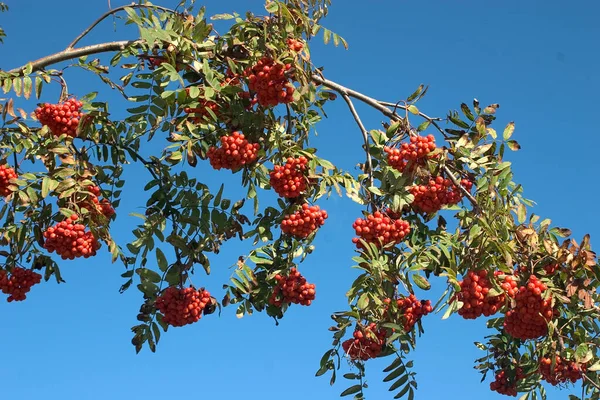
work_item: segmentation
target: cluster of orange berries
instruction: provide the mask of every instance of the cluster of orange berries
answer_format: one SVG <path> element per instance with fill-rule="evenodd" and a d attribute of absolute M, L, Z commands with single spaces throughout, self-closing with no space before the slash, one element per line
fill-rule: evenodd
<path fill-rule="evenodd" d="M 0 196 L 5 197 L 12 193 L 11 189 L 9 187 L 11 179 L 16 179 L 17 175 L 14 169 L 10 167 L 3 163 L 0 167 Z"/>
<path fill-rule="evenodd" d="M 525 377 L 523 373 L 522 368 L 517 367 L 515 376 L 511 379 L 509 379 L 508 374 L 503 370 L 498 371 L 495 375 L 495 381 L 490 383 L 490 389 L 504 395 L 513 396 L 517 396 L 517 382 Z"/>
<path fill-rule="evenodd" d="M 275 165 L 273 171 L 270 172 L 270 184 L 278 195 L 285 198 L 296 198 L 307 189 L 307 180 L 306 173 L 308 160 L 303 156 L 296 158 L 288 158 L 285 165 Z"/>
<path fill-rule="evenodd" d="M 585 367 L 584 365 L 579 365 L 573 361 L 568 361 L 562 358 L 558 355 L 556 355 L 554 369 L 552 369 L 552 358 L 548 357 L 541 357 L 539 370 L 542 376 L 542 379 L 554 386 L 568 382 L 574 383 L 578 380 L 582 378 Z"/>
<path fill-rule="evenodd" d="M 64 134 L 74 138 L 77 134 L 77 128 L 82 114 L 80 110 L 83 104 L 79 101 L 73 98 L 59 104 L 52 104 L 46 103 L 36 109 L 35 112 L 37 118 L 42 125 L 47 125 L 51 131 L 56 137 Z"/>
<path fill-rule="evenodd" d="M 289 49 L 295 52 L 299 52 L 303 50 L 304 45 L 302 41 L 292 38 L 288 38 L 287 41 L 286 40 Z"/>
<path fill-rule="evenodd" d="M 203 289 L 197 290 L 192 287 L 182 288 L 172 287 L 168 287 L 162 294 L 157 297 L 155 304 L 156 308 L 163 316 L 163 321 L 168 324 L 174 327 L 179 327 L 197 322 L 201 318 L 203 310 L 211 303 L 211 297 L 209 292 Z"/>
<path fill-rule="evenodd" d="M 290 269 L 289 275 L 285 276 L 278 274 L 274 277 L 277 283 L 269 300 L 269 304 L 280 307 L 285 303 L 291 303 L 309 306 L 315 298 L 316 293 L 314 284 L 307 283 L 306 280 L 295 267 Z"/>
<path fill-rule="evenodd" d="M 428 154 L 436 148 L 434 135 L 429 135 L 427 136 L 413 136 L 410 138 L 410 142 L 401 144 L 399 148 L 384 147 L 384 150 L 387 154 L 387 161 L 390 166 L 400 171 L 404 171 L 409 162 L 417 162 L 427 158 Z"/>
<path fill-rule="evenodd" d="M 560 268 L 560 264 L 556 263 L 551 263 L 544 266 L 544 269 L 547 275 L 552 275 L 557 272 Z"/>
<path fill-rule="evenodd" d="M 233 132 L 232 134 L 220 137 L 221 145 L 220 147 L 211 146 L 207 153 L 211 165 L 214 169 L 219 170 L 223 168 L 235 171 L 247 164 L 253 163 L 258 157 L 259 144 L 255 143 L 250 143 L 241 132 Z"/>
<path fill-rule="evenodd" d="M 283 65 L 268 57 L 264 57 L 252 67 L 245 70 L 244 74 L 248 81 L 248 86 L 250 90 L 256 93 L 257 101 L 261 106 L 268 107 L 275 106 L 281 103 L 289 103 L 293 101 L 294 86 L 290 83 L 285 73 L 291 69 L 291 64 Z"/>
<path fill-rule="evenodd" d="M 552 298 L 543 299 L 542 293 L 548 288 L 535 275 L 531 275 L 526 285 L 520 287 L 515 297 L 516 306 L 505 314 L 504 327 L 507 333 L 516 338 L 524 340 L 538 338 L 546 335 L 548 331 L 547 325 L 547 321 L 551 319 L 554 313 L 552 307 Z"/>
<path fill-rule="evenodd" d="M 34 271 L 18 267 L 14 267 L 9 277 L 8 272 L 4 270 L 0 270 L 0 290 L 5 294 L 9 295 L 7 299 L 8 302 L 17 301 L 22 301 L 26 299 L 26 294 L 30 291 L 31 287 L 41 282 L 42 276 Z"/>
<path fill-rule="evenodd" d="M 281 230 L 285 233 L 301 239 L 307 238 L 312 233 L 322 226 L 328 217 L 327 211 L 319 209 L 321 208 L 315 205 L 311 206 L 305 202 L 301 208 L 301 209 L 290 215 L 285 216 L 281 224 Z"/>
<path fill-rule="evenodd" d="M 462 197 L 461 190 L 453 184 L 451 180 L 439 176 L 433 179 L 430 179 L 427 185 L 416 185 L 409 188 L 410 192 L 414 197 L 413 207 L 419 211 L 427 213 L 433 213 L 438 211 L 446 205 L 451 205 L 456 204 L 461 201 Z M 473 183 L 466 179 L 461 179 L 460 185 L 470 192 Z"/>
<path fill-rule="evenodd" d="M 461 290 L 456 296 L 457 300 L 463 302 L 463 306 L 457 313 L 466 319 L 475 319 L 481 316 L 490 316 L 496 313 L 505 303 L 506 295 L 502 294 L 490 297 L 489 292 L 493 286 L 486 270 L 480 270 L 478 271 L 468 271 L 463 280 L 459 282 Z M 509 297 L 514 297 L 517 287 L 517 283 L 513 276 L 507 274 L 501 286 Z M 498 276 L 502 272 L 496 271 L 493 276 Z"/>
<path fill-rule="evenodd" d="M 376 323 L 371 323 L 363 330 L 357 327 L 353 334 L 353 338 L 347 340 L 342 343 L 342 348 L 351 360 L 361 360 L 365 361 L 369 359 L 377 357 L 381 352 L 384 346 L 386 337 L 386 332 L 383 328 L 376 330 Z"/>
<path fill-rule="evenodd" d="M 392 243 L 397 244 L 401 242 L 410 232 L 410 223 L 401 219 L 393 219 L 377 210 L 375 213 L 367 215 L 365 219 L 359 218 L 352 224 L 358 237 L 351 239 L 360 250 L 364 247 L 360 240 L 361 239 L 368 243 L 372 243 L 379 247 Z"/>
<path fill-rule="evenodd" d="M 75 213 L 68 218 L 52 227 L 48 228 L 43 234 L 45 239 L 44 248 L 50 252 L 56 252 L 64 260 L 68 259 L 72 260 L 78 257 L 82 257 L 86 258 L 96 255 L 96 251 L 102 246 L 91 232 L 85 230 L 85 225 L 75 223 L 80 218 Z"/>
<path fill-rule="evenodd" d="M 96 186 L 90 186 L 86 189 L 91 193 L 90 198 L 93 205 L 93 209 L 88 211 L 94 211 L 99 213 L 103 215 L 107 218 L 111 218 L 115 213 L 115 211 L 112 205 L 108 199 L 99 200 L 99 196 L 101 196 L 101 191 L 100 187 Z M 89 208 L 84 205 L 83 206 L 85 208 Z"/>
<path fill-rule="evenodd" d="M 396 300 L 396 304 L 399 311 L 402 315 L 403 327 L 406 332 L 410 332 L 418 321 L 424 316 L 433 311 L 433 308 L 430 300 L 419 301 L 414 294 L 411 294 L 407 297 Z M 386 299 L 385 303 L 389 303 L 390 299 Z"/>

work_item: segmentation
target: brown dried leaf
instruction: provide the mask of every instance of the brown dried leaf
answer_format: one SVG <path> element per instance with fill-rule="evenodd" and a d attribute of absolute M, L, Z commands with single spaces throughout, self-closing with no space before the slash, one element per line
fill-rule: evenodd
<path fill-rule="evenodd" d="M 244 258 L 243 256 L 239 256 L 239 257 L 236 264 L 237 264 L 238 269 L 242 269 L 245 263 L 244 262 Z"/>
<path fill-rule="evenodd" d="M 558 250 L 557 246 L 552 241 L 548 239 L 544 239 L 543 242 L 544 247 L 546 251 L 549 255 L 555 255 L 555 254 Z"/>
<path fill-rule="evenodd" d="M 6 110 L 8 114 L 14 118 L 16 118 L 17 117 L 14 111 L 14 102 L 12 98 L 10 98 L 6 106 Z"/>

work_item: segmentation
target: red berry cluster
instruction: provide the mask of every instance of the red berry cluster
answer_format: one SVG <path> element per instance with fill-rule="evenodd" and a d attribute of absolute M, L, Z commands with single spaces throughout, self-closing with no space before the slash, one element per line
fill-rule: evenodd
<path fill-rule="evenodd" d="M 342 344 L 343 349 L 350 359 L 355 360 L 361 360 L 365 361 L 369 359 L 377 357 L 381 352 L 384 346 L 386 337 L 386 333 L 384 329 L 376 330 L 376 323 L 371 323 L 368 327 L 363 330 L 357 327 L 353 335 L 354 338 L 346 340 Z"/>
<path fill-rule="evenodd" d="M 11 179 L 16 179 L 17 175 L 14 169 L 10 167 L 3 163 L 0 167 L 0 196 L 6 197 L 13 192 L 9 187 Z"/>
<path fill-rule="evenodd" d="M 86 232 L 83 224 L 74 223 L 79 219 L 78 215 L 74 214 L 70 217 L 52 227 L 48 228 L 43 234 L 45 239 L 44 248 L 50 252 L 56 252 L 64 260 L 68 259 L 73 260 L 74 258 L 81 257 L 87 258 L 96 255 L 96 251 L 100 248 L 100 244 L 91 232 Z"/>
<path fill-rule="evenodd" d="M 169 287 L 161 294 L 157 298 L 155 304 L 157 309 L 163 316 L 163 321 L 168 324 L 174 327 L 179 327 L 197 322 L 201 317 L 203 311 L 207 305 L 211 303 L 211 297 L 209 292 L 203 289 L 199 291 L 192 287 L 185 288 Z"/>
<path fill-rule="evenodd" d="M 430 179 L 427 185 L 418 185 L 412 186 L 409 190 L 414 197 L 413 207 L 422 212 L 429 213 L 433 213 L 438 211 L 446 205 L 451 205 L 456 204 L 462 200 L 462 194 L 460 188 L 457 187 L 448 179 L 439 176 L 434 179 Z M 471 188 L 473 183 L 463 178 L 460 183 L 468 192 Z"/>
<path fill-rule="evenodd" d="M 210 147 L 207 153 L 211 166 L 217 170 L 223 169 L 228 169 L 235 171 L 242 167 L 255 161 L 258 156 L 259 144 L 255 143 L 251 143 L 246 140 L 244 135 L 240 132 L 234 132 L 230 135 L 222 136 L 220 140 L 222 145 L 219 147 Z"/>
<path fill-rule="evenodd" d="M 495 375 L 495 381 L 490 383 L 490 389 L 504 395 L 513 396 L 517 396 L 517 382 L 525 377 L 521 368 L 517 367 L 516 371 L 516 375 L 511 379 L 508 378 L 508 374 L 503 370 L 498 371 Z"/>
<path fill-rule="evenodd" d="M 410 142 L 401 144 L 400 148 L 384 147 L 384 150 L 387 154 L 387 161 L 390 166 L 400 171 L 404 171 L 407 165 L 410 161 L 417 162 L 427 158 L 428 154 L 436 148 L 434 135 L 429 135 L 427 136 L 413 136 L 410 138 Z"/>
<path fill-rule="evenodd" d="M 429 299 L 422 302 L 417 299 L 414 294 L 409 294 L 411 296 L 396 300 L 397 306 L 402 315 L 404 332 L 410 332 L 414 326 L 421 318 L 434 310 Z"/>
<path fill-rule="evenodd" d="M 275 165 L 273 171 L 270 172 L 270 184 L 279 196 L 286 198 L 295 198 L 305 191 L 307 186 L 307 180 L 306 173 L 308 160 L 303 156 L 296 158 L 288 158 L 285 165 Z"/>
<path fill-rule="evenodd" d="M 116 213 L 112 205 L 108 199 L 104 199 L 100 200 L 98 198 L 101 194 L 100 187 L 96 186 L 90 186 L 86 189 L 91 193 L 90 198 L 93 204 L 93 209 L 89 211 L 94 211 L 99 213 L 103 215 L 107 218 L 111 217 Z M 88 208 L 84 204 L 83 207 Z"/>
<path fill-rule="evenodd" d="M 41 124 L 48 126 L 51 131 L 56 137 L 64 134 L 74 138 L 77 134 L 77 127 L 82 114 L 80 110 L 83 104 L 79 101 L 73 98 L 59 104 L 52 104 L 46 103 L 36 109 L 35 112 L 37 118 Z"/>
<path fill-rule="evenodd" d="M 328 216 L 327 212 L 325 210 L 321 210 L 319 206 L 310 206 L 306 203 L 302 205 L 301 209 L 290 215 L 285 216 L 281 224 L 281 230 L 285 233 L 302 239 L 307 237 L 323 225 Z"/>
<path fill-rule="evenodd" d="M 556 355 L 554 369 L 552 369 L 552 358 L 548 357 L 541 357 L 539 370 L 542 376 L 542 379 L 554 386 L 568 382 L 574 383 L 578 380 L 582 378 L 585 367 L 584 365 L 579 365 L 573 361 L 568 361 L 562 358 L 558 355 Z"/>
<path fill-rule="evenodd" d="M 285 276 L 278 274 L 274 277 L 277 283 L 269 300 L 269 304 L 280 307 L 285 303 L 291 303 L 309 306 L 315 298 L 316 293 L 314 284 L 309 284 L 296 268 L 291 268 L 289 275 Z"/>
<path fill-rule="evenodd" d="M 293 38 L 288 38 L 287 41 L 286 40 L 289 49 L 295 52 L 301 52 L 304 46 L 303 42 Z"/>
<path fill-rule="evenodd" d="M 290 83 L 285 73 L 292 68 L 290 64 L 283 65 L 268 57 L 263 57 L 256 65 L 251 68 L 246 69 L 244 73 L 248 81 L 248 88 L 256 93 L 258 103 L 262 106 L 266 107 L 275 106 L 281 103 L 289 103 L 293 101 L 294 86 Z"/>
<path fill-rule="evenodd" d="M 516 338 L 524 340 L 541 337 L 547 335 L 547 322 L 553 317 L 553 311 L 551 303 L 551 298 L 544 299 L 542 295 L 547 288 L 536 276 L 531 275 L 526 286 L 521 286 L 515 296 L 516 306 L 507 312 L 504 321 L 504 327 L 507 333 Z"/>
<path fill-rule="evenodd" d="M 388 216 L 378 211 L 368 215 L 366 219 L 357 218 L 353 224 L 356 234 L 360 237 L 352 239 L 358 248 L 362 250 L 363 246 L 359 239 L 363 239 L 366 243 L 372 243 L 379 247 L 392 243 L 397 244 L 401 242 L 410 232 L 410 224 L 402 219 L 393 219 Z"/>
<path fill-rule="evenodd" d="M 502 294 L 495 296 L 490 296 L 489 293 L 493 286 L 488 276 L 488 271 L 484 270 L 477 271 L 469 271 L 464 278 L 459 284 L 462 290 L 456 294 L 456 300 L 463 302 L 463 306 L 457 313 L 466 319 L 476 319 L 482 315 L 487 317 L 496 313 L 505 303 L 506 295 Z M 504 290 L 510 297 L 514 297 L 515 292 L 517 287 L 517 283 L 513 276 L 507 275 L 501 285 Z M 501 275 L 501 272 L 496 272 L 495 276 Z"/>
<path fill-rule="evenodd" d="M 26 299 L 26 294 L 30 291 L 31 287 L 41 282 L 41 275 L 31 270 L 20 268 L 22 267 L 14 267 L 9 278 L 7 271 L 0 270 L 0 290 L 5 294 L 10 295 L 7 299 L 8 302 L 17 301 L 22 301 Z"/>

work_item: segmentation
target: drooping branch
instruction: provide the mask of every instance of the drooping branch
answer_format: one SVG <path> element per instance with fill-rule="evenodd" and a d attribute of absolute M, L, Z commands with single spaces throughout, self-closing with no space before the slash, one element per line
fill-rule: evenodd
<path fill-rule="evenodd" d="M 442 121 L 442 119 L 440 118 L 433 118 L 419 111 L 418 115 L 424 119 L 430 122 L 442 135 L 446 136 L 446 132 L 441 128 L 437 122 L 438 121 Z M 382 101 L 378 102 L 382 105 L 390 107 L 398 108 L 403 110 L 407 110 L 409 108 L 405 106 L 400 104 Z"/>
<path fill-rule="evenodd" d="M 352 97 L 372 107 L 381 112 L 386 116 L 395 121 L 403 121 L 403 118 L 388 108 L 388 105 L 403 109 L 406 107 L 403 106 L 379 101 L 363 94 L 343 86 L 335 82 L 326 79 L 314 73 L 311 78 L 315 83 L 320 84 L 337 92 L 348 102 L 345 98 Z M 444 165 L 442 168 L 452 182 L 457 186 L 474 207 L 475 209 L 479 209 L 479 206 L 476 200 L 460 183 L 448 167 Z M 437 129 L 444 134 L 446 133 L 435 123 L 438 119 L 431 118 L 425 114 L 419 113 L 420 116 L 434 124 Z"/>
<path fill-rule="evenodd" d="M 76 58 L 89 55 L 110 52 L 123 50 L 128 46 L 138 46 L 145 42 L 138 40 L 129 41 L 125 40 L 123 41 L 117 41 L 98 44 L 77 48 L 65 50 L 39 59 L 31 62 L 32 68 L 32 72 L 38 71 L 48 66 Z M 23 66 L 7 71 L 12 74 L 21 72 L 25 70 L 26 66 Z"/>
<path fill-rule="evenodd" d="M 369 177 L 369 185 L 372 186 L 374 185 L 373 170 L 372 163 L 372 159 L 371 155 L 369 151 L 369 135 L 358 114 L 355 108 L 353 103 L 348 94 L 343 93 L 342 96 L 348 105 L 349 109 L 360 129 L 363 137 L 366 155 L 366 165 L 364 169 L 365 173 L 367 173 Z"/>
<path fill-rule="evenodd" d="M 366 104 L 379 111 L 384 115 L 395 121 L 404 121 L 404 119 L 385 105 L 387 103 L 382 102 L 334 82 L 314 73 L 311 78 L 314 83 L 327 87 L 339 93 L 345 100 L 348 104 L 353 115 L 360 128 L 364 138 L 366 136 L 367 151 L 368 153 L 368 134 L 356 112 L 350 98 L 354 98 Z M 129 46 L 140 46 L 145 42 L 141 40 L 134 41 L 119 41 L 103 43 L 79 48 L 69 49 L 44 57 L 32 62 L 32 71 L 38 71 L 50 65 L 76 58 L 88 55 L 122 50 Z M 478 204 L 474 197 L 462 186 L 458 180 L 445 165 L 444 170 L 451 180 L 463 193 L 476 209 L 479 209 Z M 21 67 L 10 70 L 9 73 L 20 73 L 27 67 L 22 65 Z M 432 122 L 437 121 L 423 114 L 422 117 Z M 371 165 L 370 155 L 368 155 L 367 163 Z M 371 166 L 369 166 L 369 173 L 371 174 Z"/>
<path fill-rule="evenodd" d="M 133 4 L 118 7 L 108 11 L 96 20 L 67 46 L 66 50 L 70 50 L 84 37 L 90 32 L 100 23 L 105 19 L 112 15 L 113 15 L 128 8 L 144 8 L 155 9 L 175 14 L 177 12 L 171 9 L 159 6 L 153 5 L 143 4 L 139 4 L 131 3 Z"/>

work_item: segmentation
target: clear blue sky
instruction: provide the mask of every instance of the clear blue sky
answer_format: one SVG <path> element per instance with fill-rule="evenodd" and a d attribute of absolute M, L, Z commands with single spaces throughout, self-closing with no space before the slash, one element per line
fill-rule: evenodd
<path fill-rule="evenodd" d="M 515 137 L 522 145 L 523 151 L 511 154 L 517 181 L 525 186 L 526 196 L 537 201 L 535 212 L 573 230 L 575 238 L 591 232 L 593 245 L 600 245 L 597 210 L 600 136 L 594 122 L 600 106 L 600 54 L 598 46 L 600 4 L 592 1 L 521 1 L 487 2 L 464 0 L 391 1 L 334 0 L 325 25 L 349 40 L 350 51 L 316 42 L 312 52 L 316 64 L 325 66 L 325 76 L 375 97 L 391 101 L 407 97 L 421 82 L 432 86 L 419 108 L 429 114 L 444 116 L 447 110 L 476 97 L 483 103 L 500 103 L 498 129 L 513 119 L 516 123 Z M 1 399 L 38 400 L 70 399 L 87 400 L 189 398 L 238 399 L 335 399 L 344 388 L 343 378 L 331 389 L 327 378 L 314 378 L 320 357 L 330 346 L 330 312 L 346 308 L 344 295 L 356 273 L 351 269 L 353 252 L 351 223 L 362 211 L 348 199 L 332 198 L 319 204 L 331 215 L 314 242 L 318 248 L 302 268 L 304 275 L 317 285 L 317 299 L 311 307 L 292 307 L 278 328 L 263 314 L 236 320 L 233 308 L 226 308 L 220 318 L 214 314 L 189 327 L 173 329 L 163 336 L 155 355 L 146 350 L 135 356 L 130 330 L 142 300 L 135 288 L 119 296 L 121 265 L 111 263 L 105 250 L 92 260 L 64 262 L 63 274 L 68 284 L 45 283 L 34 288 L 24 303 L 0 303 L 2 350 L 0 366 Z M 417 399 L 492 399 L 503 398 L 489 391 L 489 379 L 481 385 L 479 374 L 472 368 L 474 359 L 482 355 L 472 344 L 487 335 L 483 321 L 464 321 L 458 316 L 442 322 L 440 314 L 427 316 L 424 322 L 426 332 L 413 355 L 419 386 Z M 0 46 L 0 68 L 7 69 L 63 48 L 107 7 L 107 1 L 73 1 L 7 0 L 11 12 L 0 15 L 0 24 L 9 34 L 5 45 Z M 320 155 L 349 170 L 362 160 L 360 134 L 342 101 L 329 106 L 329 118 L 318 127 L 319 136 L 312 141 Z M 147 176 L 129 173 L 127 190 L 113 230 L 121 241 L 129 239 L 135 219 L 127 214 L 145 203 L 140 192 L 140 181 Z M 228 268 L 249 246 L 231 242 L 218 257 L 211 257 L 214 275 L 194 278 L 221 299 L 221 286 L 232 271 Z M 375 360 L 367 364 L 369 388 L 365 395 L 371 400 L 392 398 L 381 380 L 385 361 Z M 209 1 L 205 1 L 209 14 L 235 10 L 243 13 L 251 3 L 255 10 L 261 10 L 261 1 Z M 229 197 L 236 197 L 237 178 L 227 172 L 213 173 L 203 166 L 197 170 L 213 188 L 225 179 Z M 123 38 L 132 32 L 121 28 L 115 34 L 111 22 L 106 22 L 84 44 Z M 99 81 L 74 72 L 69 91 L 80 96 L 97 88 Z M 359 106 L 364 121 L 370 130 L 380 127 L 381 115 Z M 116 94 L 104 91 L 101 98 L 112 103 L 111 110 L 116 116 L 122 115 Z M 567 398 L 566 393 L 549 392 L 549 399 Z M 439 289 L 418 296 L 435 299 Z M 52 90 L 47 90 L 47 100 L 55 101 Z M 121 0 L 112 0 L 113 7 L 127 3 Z M 171 6 L 176 0 L 156 1 Z M 441 281 L 434 281 L 438 289 L 446 285 Z"/>

